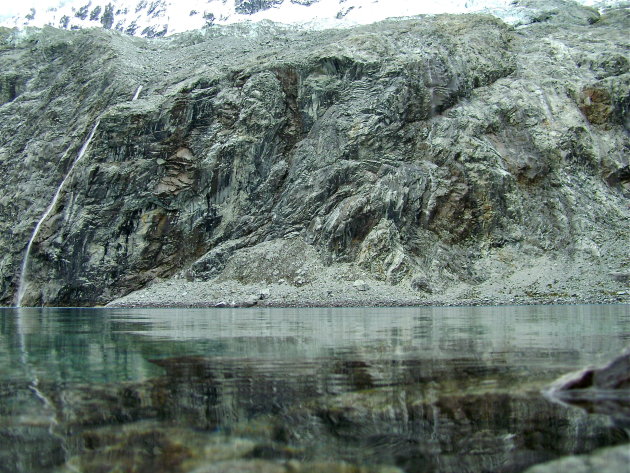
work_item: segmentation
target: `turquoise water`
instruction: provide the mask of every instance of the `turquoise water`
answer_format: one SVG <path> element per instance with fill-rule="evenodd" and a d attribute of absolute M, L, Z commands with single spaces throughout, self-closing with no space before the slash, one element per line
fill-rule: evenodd
<path fill-rule="evenodd" d="M 337 309 L 0 309 L 0 472 L 123 471 L 135 472 L 286 471 L 340 471 L 352 464 L 356 471 L 523 471 L 527 466 L 565 454 L 628 441 L 627 434 L 608 418 L 550 402 L 539 391 L 559 375 L 588 365 L 604 363 L 630 345 L 630 308 L 626 305 L 594 306 L 539 306 L 448 308 Z"/>

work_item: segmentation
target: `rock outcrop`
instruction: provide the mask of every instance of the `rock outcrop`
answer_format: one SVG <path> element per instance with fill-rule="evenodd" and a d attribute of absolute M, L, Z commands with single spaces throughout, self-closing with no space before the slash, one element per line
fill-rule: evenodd
<path fill-rule="evenodd" d="M 552 473 L 560 471 L 571 471 L 577 473 L 625 473 L 630 462 L 630 450 L 628 445 L 622 445 L 598 450 L 594 453 L 589 455 L 580 455 L 570 456 L 530 468 L 525 473 Z"/>
<path fill-rule="evenodd" d="M 581 407 L 589 412 L 610 415 L 615 424 L 621 428 L 630 429 L 630 350 L 627 351 L 602 368 L 587 368 L 578 373 L 572 373 L 560 379 L 549 389 L 548 396 L 553 399 L 566 404 Z"/>
<path fill-rule="evenodd" d="M 613 426 L 627 433 L 630 429 L 630 351 L 627 350 L 604 367 L 598 368 L 587 368 L 577 373 L 568 374 L 555 382 L 547 392 L 547 397 L 566 405 L 576 406 L 584 409 L 590 413 L 609 415 Z M 525 473 L 543 473 L 561 471 L 570 471 L 582 473 L 625 473 L 630 463 L 630 444 L 626 443 L 618 446 L 600 449 L 585 455 L 573 455 L 538 465 L 528 469 Z"/>
<path fill-rule="evenodd" d="M 509 280 L 543 257 L 573 267 L 572 282 L 604 292 L 628 287 L 608 275 L 629 270 L 629 111 L 628 11 L 620 8 L 600 17 L 594 10 L 558 0 L 550 5 L 569 14 L 552 14 L 525 28 L 514 29 L 487 15 L 421 17 L 341 30 L 307 32 L 268 24 L 222 27 L 150 41 L 103 30 L 3 30 L 0 54 L 0 171 L 3 176 L 0 204 L 0 302 L 12 305 L 21 283 L 24 305 L 100 305 L 160 279 L 210 280 L 228 275 L 246 280 L 272 281 L 275 262 L 266 260 L 265 245 L 289 239 L 297 264 L 280 268 L 294 281 L 309 282 L 313 274 L 299 275 L 301 269 L 350 265 L 381 281 L 439 291 L 462 285 L 469 288 L 496 283 L 508 290 Z M 520 291 L 562 291 L 555 278 L 536 268 L 538 279 Z M 72 164 L 98 121 L 98 127 L 80 163 Z M 59 199 L 32 235 L 58 190 Z M 32 236 L 28 264 L 22 265 Z"/>

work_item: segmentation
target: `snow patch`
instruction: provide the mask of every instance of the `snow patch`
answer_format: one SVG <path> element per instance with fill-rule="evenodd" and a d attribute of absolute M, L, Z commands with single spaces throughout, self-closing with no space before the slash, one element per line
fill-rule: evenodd
<path fill-rule="evenodd" d="M 9 27 L 42 26 L 46 25 L 70 29 L 100 26 L 139 36 L 153 37 L 200 29 L 205 26 L 233 24 L 247 21 L 258 22 L 266 20 L 313 29 L 319 29 L 367 24 L 393 17 L 405 17 L 423 14 L 482 12 L 492 14 L 511 24 L 519 24 L 527 20 L 527 7 L 520 7 L 512 0 L 443 0 L 439 2 L 432 0 L 411 1 L 407 0 L 315 0 L 310 5 L 298 3 L 293 0 L 280 0 L 276 3 L 270 2 L 267 8 L 248 14 L 238 13 L 244 9 L 236 7 L 248 0 L 65 0 L 57 3 L 44 0 L 32 0 L 6 11 L 15 15 L 8 19 L 6 14 L 0 17 L 0 25 Z M 628 0 L 579 0 L 578 3 L 604 10 L 613 6 L 628 5 Z"/>

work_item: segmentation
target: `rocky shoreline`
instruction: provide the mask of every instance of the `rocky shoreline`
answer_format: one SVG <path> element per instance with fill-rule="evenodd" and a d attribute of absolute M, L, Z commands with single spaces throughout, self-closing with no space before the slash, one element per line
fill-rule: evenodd
<path fill-rule="evenodd" d="M 372 307 L 469 306 L 579 304 L 630 304 L 630 291 L 621 289 L 607 293 L 582 290 L 561 293 L 550 290 L 546 292 L 529 291 L 529 295 L 523 291 L 493 291 L 474 296 L 475 288 L 459 286 L 437 294 L 431 294 L 403 286 L 392 286 L 382 281 L 366 278 L 350 281 L 320 281 L 299 286 L 292 285 L 286 282 L 267 284 L 242 284 L 236 281 L 201 281 L 171 280 L 159 282 L 111 302 L 105 307 L 148 308 L 228 308 L 265 307 L 269 308 L 348 307 Z"/>
<path fill-rule="evenodd" d="M 450 302 L 439 300 L 409 300 L 387 299 L 358 301 L 352 300 L 337 300 L 333 301 L 325 300 L 289 301 L 257 301 L 253 303 L 249 300 L 226 302 L 213 300 L 193 303 L 154 301 L 147 302 L 122 300 L 114 301 L 106 306 L 112 308 L 174 308 L 178 309 L 195 308 L 250 308 L 254 307 L 269 308 L 346 308 L 363 307 L 367 308 L 408 307 L 470 307 L 493 306 L 542 305 L 585 305 L 630 304 L 630 298 L 626 296 L 611 296 L 598 298 L 552 298 L 536 299 L 524 297 L 507 300 L 482 298 L 478 299 L 467 299 Z"/>
<path fill-rule="evenodd" d="M 350 263 L 325 264 L 325 254 L 295 238 L 265 243 L 255 248 L 243 257 L 231 259 L 222 274 L 212 279 L 199 278 L 189 271 L 183 271 L 172 278 L 155 281 L 144 288 L 109 302 L 106 307 L 171 307 L 175 308 L 228 307 L 361 307 L 470 306 L 569 304 L 609 304 L 630 303 L 630 272 L 618 270 L 626 263 L 614 252 L 603 251 L 598 255 L 582 255 L 571 260 L 561 259 L 545 254 L 509 253 L 502 249 L 499 255 L 491 253 L 477 259 L 474 272 L 483 276 L 466 282 L 451 279 L 440 283 L 429 276 L 416 276 L 394 284 L 383 278 L 379 279 L 363 266 Z"/>

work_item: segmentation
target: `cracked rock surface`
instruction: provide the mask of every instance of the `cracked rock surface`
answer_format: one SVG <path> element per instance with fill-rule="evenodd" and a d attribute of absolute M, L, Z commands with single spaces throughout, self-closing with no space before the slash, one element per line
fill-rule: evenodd
<path fill-rule="evenodd" d="M 518 29 L 485 15 L 442 15 L 385 22 L 342 30 L 306 31 L 270 24 L 222 26 L 151 41 L 101 30 L 64 31 L 52 29 L 1 32 L 0 59 L 0 303 L 13 304 L 23 272 L 23 305 L 101 305 L 131 294 L 119 304 L 200 305 L 231 301 L 223 288 L 234 287 L 236 305 L 269 287 L 268 303 L 358 305 L 462 301 L 487 298 L 498 302 L 552 300 L 628 300 L 630 224 L 629 10 L 616 8 L 603 15 L 569 1 L 527 2 L 550 13 Z M 58 190 L 60 196 L 34 236 L 25 272 L 23 266 L 29 240 Z M 80 162 L 71 167 L 97 120 L 99 125 Z"/>

